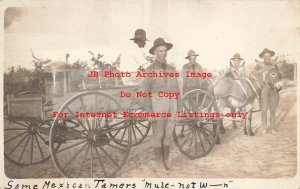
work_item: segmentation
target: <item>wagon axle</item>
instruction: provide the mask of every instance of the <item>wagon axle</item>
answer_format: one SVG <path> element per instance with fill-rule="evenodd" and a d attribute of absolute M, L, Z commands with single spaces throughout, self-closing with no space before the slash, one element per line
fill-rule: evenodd
<path fill-rule="evenodd" d="M 109 144 L 110 140 L 106 134 L 100 134 L 94 131 L 88 131 L 87 137 L 87 141 L 89 141 L 91 143 L 95 146 L 100 146 L 98 145 L 103 146 Z"/>

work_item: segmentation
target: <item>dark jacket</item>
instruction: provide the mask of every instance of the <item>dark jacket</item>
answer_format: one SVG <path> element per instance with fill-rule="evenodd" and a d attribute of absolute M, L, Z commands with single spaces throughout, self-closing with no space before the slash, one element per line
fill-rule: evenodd
<path fill-rule="evenodd" d="M 143 91 L 146 92 L 150 92 L 154 93 L 162 91 L 163 92 L 180 92 L 179 87 L 178 81 L 176 77 L 146 77 L 143 82 Z M 162 67 L 162 62 L 156 61 L 148 67 L 145 71 L 146 72 L 150 72 L 154 71 L 158 73 L 158 72 L 162 71 L 163 72 L 174 73 L 176 72 L 175 68 L 170 65 L 166 63 L 166 66 L 164 71 Z M 145 110 L 149 112 L 153 111 L 152 110 L 152 103 L 151 98 L 146 98 L 144 102 L 145 104 Z M 178 105 L 179 107 L 179 102 Z"/>
<path fill-rule="evenodd" d="M 183 88 L 183 93 L 185 93 L 191 90 L 196 89 L 200 89 L 202 84 L 203 80 L 202 78 L 196 78 L 198 77 L 192 78 L 188 78 L 186 77 L 186 73 L 187 71 L 194 72 L 203 72 L 203 70 L 199 63 L 191 64 L 193 63 L 186 63 L 188 64 L 184 64 L 182 70 Z"/>

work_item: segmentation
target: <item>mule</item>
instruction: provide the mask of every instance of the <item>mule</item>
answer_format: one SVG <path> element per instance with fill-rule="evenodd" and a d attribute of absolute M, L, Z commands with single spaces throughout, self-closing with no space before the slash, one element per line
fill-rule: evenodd
<path fill-rule="evenodd" d="M 234 80 L 230 78 L 226 77 L 217 77 L 212 80 L 211 83 L 212 90 L 219 101 L 219 110 L 222 114 L 225 107 L 230 107 L 232 112 L 237 109 L 247 113 L 247 119 L 243 122 L 244 130 L 244 134 L 250 134 L 250 136 L 255 136 L 251 126 L 252 115 L 252 111 L 254 103 L 256 97 L 260 99 L 260 105 L 262 112 L 262 116 L 263 128 L 266 128 L 267 124 L 267 116 L 268 106 L 270 109 L 270 118 L 271 128 L 275 125 L 276 121 L 275 117 L 276 113 L 277 106 L 279 101 L 279 92 L 282 87 L 281 82 L 282 76 L 278 69 L 277 64 L 273 66 L 266 66 L 262 68 L 262 70 L 249 78 L 245 79 L 245 78 L 240 79 L 241 84 L 243 85 L 244 89 Z M 225 131 L 223 124 L 222 123 L 220 129 L 221 133 Z M 257 61 L 256 61 L 257 64 L 263 64 Z M 235 122 L 233 127 L 236 127 Z"/>

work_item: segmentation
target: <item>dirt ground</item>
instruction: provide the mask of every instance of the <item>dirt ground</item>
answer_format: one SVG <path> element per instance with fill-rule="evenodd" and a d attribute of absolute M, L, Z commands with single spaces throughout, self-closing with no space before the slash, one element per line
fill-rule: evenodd
<path fill-rule="evenodd" d="M 148 136 L 144 142 L 130 151 L 130 155 L 125 165 L 119 172 L 117 177 L 163 177 L 218 178 L 271 178 L 292 177 L 296 174 L 297 162 L 297 126 L 296 87 L 283 90 L 280 92 L 281 98 L 277 113 L 277 127 L 278 133 L 262 135 L 260 113 L 255 113 L 253 117 L 253 128 L 256 135 L 252 137 L 244 135 L 241 128 L 234 130 L 230 122 L 225 120 L 226 134 L 221 135 L 221 144 L 215 146 L 213 150 L 205 157 L 191 161 L 181 154 L 173 143 L 171 151 L 171 162 L 174 167 L 173 171 L 167 171 L 157 172 L 149 168 L 150 161 L 153 157 L 152 149 L 150 145 L 151 135 Z M 6 160 L 5 161 L 5 172 L 8 177 L 13 178 L 53 178 L 62 177 L 55 168 L 51 158 L 45 162 L 40 164 L 30 166 L 22 167 L 17 166 Z"/>

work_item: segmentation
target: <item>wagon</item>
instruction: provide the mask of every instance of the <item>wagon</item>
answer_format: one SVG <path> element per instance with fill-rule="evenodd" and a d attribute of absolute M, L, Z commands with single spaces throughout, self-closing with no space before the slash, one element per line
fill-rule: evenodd
<path fill-rule="evenodd" d="M 124 117 L 124 112 L 130 112 L 135 113 L 144 112 L 143 102 L 139 99 L 134 97 L 126 98 L 120 98 L 120 91 L 134 92 L 141 86 L 140 81 L 135 78 L 129 81 L 111 80 L 106 80 L 100 75 L 96 78 L 86 78 L 87 74 L 77 70 L 70 69 L 67 63 L 59 61 L 49 62 L 45 67 L 45 92 L 28 91 L 15 95 L 8 95 L 4 108 L 5 119 L 4 126 L 4 154 L 6 159 L 19 166 L 26 166 L 41 163 L 51 158 L 59 173 L 65 177 L 114 177 L 126 162 L 131 148 L 143 142 L 150 130 L 151 123 L 148 119 L 136 117 L 130 118 Z M 208 154 L 214 146 L 218 138 L 220 118 L 213 119 L 209 118 L 178 118 L 173 133 L 173 139 L 180 152 L 190 159 L 200 158 Z M 191 112 L 219 112 L 213 92 L 196 89 L 187 93 L 181 98 L 182 108 L 180 112 L 187 114 Z"/>

